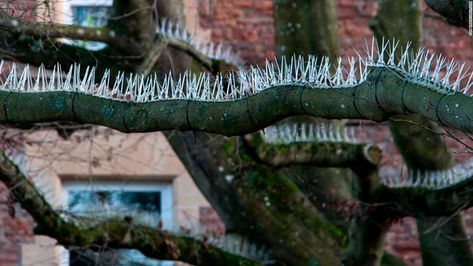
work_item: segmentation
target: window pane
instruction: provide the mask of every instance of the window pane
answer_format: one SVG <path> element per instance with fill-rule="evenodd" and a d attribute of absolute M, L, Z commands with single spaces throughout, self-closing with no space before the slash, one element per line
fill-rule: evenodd
<path fill-rule="evenodd" d="M 109 7 L 101 6 L 71 6 L 73 17 L 73 24 L 88 27 L 98 27 L 105 26 L 107 21 L 107 17 L 109 12 Z"/>
<path fill-rule="evenodd" d="M 134 219 L 142 219 L 144 215 L 147 223 L 157 225 L 159 221 L 161 213 L 161 191 L 133 191 L 111 190 L 91 190 L 79 189 L 77 190 L 69 190 L 67 205 L 69 211 L 80 216 L 98 215 L 102 212 L 105 216 L 110 211 L 124 215 L 129 212 Z M 101 265 L 105 266 L 112 265 L 139 265 L 148 266 L 173 265 L 172 263 L 149 259 L 136 250 L 101 250 L 97 250 L 71 250 L 70 255 L 70 266 L 84 266 Z"/>
<path fill-rule="evenodd" d="M 95 191 L 85 190 L 74 190 L 69 192 L 68 199 L 68 209 L 72 212 L 79 214 L 82 213 L 86 214 L 92 207 L 102 207 L 104 206 L 109 207 L 114 210 L 132 211 L 149 212 L 159 216 L 161 213 L 161 193 L 158 191 L 145 192 L 137 191 L 109 191 L 99 190 Z M 91 210 L 95 210 L 98 208 L 93 208 Z"/>
<path fill-rule="evenodd" d="M 101 27 L 106 25 L 110 10 L 110 7 L 104 6 L 72 6 L 73 24 L 85 27 Z M 87 41 L 74 41 L 75 44 L 82 47 L 92 50 L 98 50 L 103 48 L 107 45 L 101 42 Z"/>

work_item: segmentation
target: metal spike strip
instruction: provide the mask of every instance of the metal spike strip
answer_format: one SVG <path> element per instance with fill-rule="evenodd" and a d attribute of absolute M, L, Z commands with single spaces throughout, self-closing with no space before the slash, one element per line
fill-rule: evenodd
<path fill-rule="evenodd" d="M 269 144 L 280 144 L 284 145 L 293 143 L 304 142 L 334 142 L 357 143 L 361 142 L 355 137 L 355 129 L 352 127 L 346 127 L 341 125 L 328 122 L 323 122 L 319 123 L 302 123 L 280 124 L 271 126 L 260 131 L 264 141 Z"/>
<path fill-rule="evenodd" d="M 387 176 L 381 177 L 381 182 L 388 187 L 397 188 L 423 188 L 433 190 L 437 190 L 447 188 L 459 184 L 468 180 L 473 176 L 473 158 L 464 163 L 458 164 L 448 169 L 444 170 L 431 171 L 409 170 L 407 176 Z"/>
<path fill-rule="evenodd" d="M 340 74 L 336 74 L 327 81 L 330 65 L 327 58 L 322 58 L 320 67 L 317 63 L 318 59 L 311 56 L 306 62 L 301 58 L 293 60 L 289 65 L 284 58 L 281 64 L 268 62 L 264 70 L 258 67 L 253 67 L 248 70 L 243 70 L 223 76 L 219 75 L 213 81 L 207 73 L 197 75 L 189 72 L 182 74 L 178 80 L 174 81 L 171 74 L 166 75 L 163 81 L 159 82 L 156 74 L 144 79 L 144 75 L 118 73 L 114 83 L 110 83 L 110 71 L 105 71 L 99 83 L 95 83 L 95 67 L 87 67 L 82 77 L 79 65 L 71 66 L 67 72 L 63 71 L 58 64 L 53 70 L 47 72 L 44 66 L 40 66 L 36 73 L 32 73 L 28 66 L 18 73 L 15 63 L 8 67 L 3 67 L 3 60 L 0 66 L 0 73 L 4 73 L 4 77 L 0 81 L 0 90 L 14 92 L 21 92 L 26 93 L 52 91 L 71 91 L 120 101 L 147 102 L 174 99 L 190 99 L 204 101 L 224 101 L 240 99 L 262 91 L 270 87 L 288 85 L 302 85 L 312 87 L 332 88 L 331 83 L 340 83 L 340 87 L 350 87 L 357 83 L 354 77 L 354 69 L 349 71 L 350 75 L 341 83 Z M 337 73 L 342 73 L 342 65 L 338 65 Z"/>
<path fill-rule="evenodd" d="M 393 68 L 405 75 L 411 81 L 423 86 L 427 86 L 432 89 L 444 93 L 460 92 L 469 95 L 469 91 L 473 86 L 473 72 L 471 72 L 469 67 L 465 67 L 465 63 L 461 64 L 452 59 L 448 59 L 444 56 L 440 54 L 436 54 L 423 48 L 413 51 L 411 48 L 412 43 L 408 43 L 406 47 L 400 47 L 398 40 L 382 40 L 380 45 L 376 43 L 375 39 L 373 38 L 370 45 L 366 40 L 365 45 L 365 56 L 360 56 L 358 52 L 359 60 L 362 60 L 365 65 L 372 66 L 381 66 Z M 401 56 L 396 58 L 397 52 L 401 52 Z"/>
<path fill-rule="evenodd" d="M 377 46 L 373 39 L 371 46 L 367 44 L 365 58 L 358 54 L 358 59 L 350 58 L 344 63 L 342 58 L 337 59 L 337 63 L 333 67 L 327 57 L 318 58 L 310 55 L 306 60 L 300 56 L 294 56 L 288 59 L 284 57 L 279 61 L 271 62 L 267 61 L 264 67 L 253 66 L 246 70 L 242 69 L 224 76 L 218 75 L 214 80 L 209 74 L 203 73 L 198 75 L 188 72 L 181 75 L 176 82 L 170 73 L 160 82 L 155 74 L 145 79 L 143 75 L 118 73 L 113 85 L 110 81 L 110 71 L 105 71 L 100 83 L 95 84 L 95 67 L 87 67 L 83 76 L 81 76 L 80 65 L 71 66 L 65 73 L 58 64 L 52 71 L 46 72 L 45 66 L 41 66 L 34 76 L 28 66 L 19 72 L 14 64 L 9 67 L 3 67 L 3 60 L 0 65 L 0 73 L 4 74 L 0 81 L 0 90 L 25 93 L 51 91 L 72 91 L 120 101 L 147 102 L 175 99 L 187 99 L 217 102 L 241 99 L 275 86 L 303 86 L 316 89 L 344 88 L 352 87 L 365 81 L 370 67 L 390 67 L 402 73 L 411 81 L 428 87 L 441 93 L 448 94 L 455 92 L 461 92 L 468 95 L 469 91 L 473 85 L 473 72 L 452 60 L 447 60 L 444 56 L 434 54 L 422 49 L 415 53 L 408 47 L 403 50 L 399 46 L 399 42 L 393 41 L 382 42 L 381 46 Z M 400 49 L 404 52 L 395 64 L 395 52 Z M 169 31 L 176 26 L 162 26 Z"/>
<path fill-rule="evenodd" d="M 175 39 L 186 43 L 190 45 L 203 54 L 209 58 L 216 60 L 222 60 L 230 64 L 237 66 L 243 66 L 243 61 L 237 53 L 233 52 L 230 47 L 224 49 L 221 43 L 217 45 L 212 42 L 205 43 L 197 41 L 194 37 L 196 36 L 190 33 L 186 27 L 182 27 L 179 23 L 174 22 L 167 19 L 162 19 L 156 28 L 156 33 L 160 35 L 161 37 L 171 39 Z"/>

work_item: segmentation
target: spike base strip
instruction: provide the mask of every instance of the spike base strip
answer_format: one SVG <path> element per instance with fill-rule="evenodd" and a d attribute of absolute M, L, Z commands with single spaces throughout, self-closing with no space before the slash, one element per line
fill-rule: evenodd
<path fill-rule="evenodd" d="M 355 87 L 325 89 L 300 85 L 276 86 L 242 99 L 217 102 L 181 99 L 139 103 L 87 95 L 80 92 L 20 92 L 0 91 L 0 105 L 4 107 L 0 112 L 0 121 L 19 124 L 26 123 L 61 121 L 75 121 L 80 123 L 102 125 L 124 132 L 148 132 L 166 130 L 196 130 L 231 136 L 254 132 L 286 117 L 304 114 L 329 119 L 367 119 L 379 122 L 384 121 L 393 115 L 401 113 L 405 109 L 413 113 L 418 113 L 431 120 L 440 121 L 446 125 L 473 133 L 473 123 L 469 122 L 473 114 L 473 109 L 469 108 L 472 98 L 460 93 L 444 94 L 422 86 L 411 83 L 405 84 L 403 100 L 400 94 L 406 79 L 396 71 L 391 69 L 385 69 L 381 75 L 376 72 L 382 69 L 375 69 L 368 76 L 367 80 Z M 436 105 L 443 96 L 441 104 Z M 376 98 L 374 89 L 376 83 Z M 438 105 L 439 111 L 435 110 Z"/>

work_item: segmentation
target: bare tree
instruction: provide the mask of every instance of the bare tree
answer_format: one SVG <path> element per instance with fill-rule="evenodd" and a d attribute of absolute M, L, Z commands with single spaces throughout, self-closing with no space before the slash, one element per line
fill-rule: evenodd
<path fill-rule="evenodd" d="M 33 127 L 36 123 L 66 121 L 82 125 L 101 125 L 127 133 L 163 131 L 200 190 L 216 210 L 229 233 L 239 234 L 258 244 L 268 246 L 274 254 L 274 265 L 337 265 L 343 262 L 349 265 L 388 265 L 388 259 L 383 259 L 385 234 L 393 220 L 408 216 L 416 217 L 421 231 L 439 221 L 437 216 L 451 216 L 444 226 L 454 237 L 465 238 L 460 213 L 471 205 L 471 163 L 455 165 L 442 140 L 440 125 L 473 134 L 471 100 L 468 91 L 473 85 L 473 76 L 463 66 L 423 50 L 406 49 L 408 40 L 415 49 L 420 46 L 420 1 L 406 0 L 392 8 L 393 3 L 380 0 L 378 16 L 373 24 L 378 40 L 367 46 L 366 55 L 337 61 L 338 41 L 332 30 L 322 29 L 312 35 L 311 19 L 326 20 L 329 28 L 335 23 L 335 7 L 331 1 L 295 1 L 300 8 L 308 7 L 316 13 L 310 14 L 295 8 L 302 29 L 286 28 L 285 8 L 293 5 L 287 1 L 274 1 L 278 52 L 298 52 L 299 38 L 307 45 L 300 53 L 317 53 L 328 57 L 290 58 L 267 64 L 265 68 L 246 68 L 224 75 L 217 73 L 240 68 L 243 62 L 231 52 L 212 46 L 201 48 L 186 31 L 168 21 L 158 21 L 160 17 L 182 18 L 182 1 L 159 2 L 157 13 L 155 1 L 115 1 L 106 27 L 96 28 L 51 24 L 32 24 L 13 17 L 4 9 L 0 15 L 2 54 L 19 61 L 53 68 L 58 61 L 67 72 L 57 67 L 47 75 L 42 67 L 33 78 L 27 67 L 22 74 L 11 68 L 0 85 L 0 122 L 13 127 Z M 111 219 L 83 226 L 65 219 L 49 205 L 22 172 L 3 153 L 0 179 L 10 188 L 14 197 L 37 221 L 36 233 L 50 236 L 66 247 L 87 247 L 93 244 L 119 248 L 134 248 L 153 258 L 180 260 L 199 265 L 256 265 L 264 262 L 232 254 L 206 242 L 135 224 L 126 217 L 122 220 Z M 409 167 L 408 176 L 384 178 L 379 174 L 382 151 L 372 143 L 356 143 L 341 124 L 310 125 L 279 125 L 272 128 L 267 127 L 283 119 L 301 115 L 329 119 L 363 119 L 378 122 L 389 121 L 394 139 Z M 432 253 L 432 234 L 421 235 L 424 263 L 435 265 L 472 265 L 470 243 L 455 241 L 449 234 L 438 243 L 448 248 L 450 255 Z M 58 37 L 107 43 L 105 48 L 93 51 L 59 41 Z M 176 74 L 191 67 L 191 60 L 196 60 L 204 73 L 197 75 L 188 72 L 175 81 L 176 76 L 160 74 L 172 67 Z M 349 214 L 321 208 L 328 203 L 334 206 L 349 205 L 354 210 Z M 164 82 L 155 76 L 136 75 L 126 79 L 119 71 L 134 71 L 147 75 L 156 71 Z M 165 48 L 176 55 L 173 65 L 160 55 Z M 95 66 L 93 70 L 73 66 L 78 63 Z M 381 36 L 400 40 L 381 41 Z M 329 193 L 329 188 L 340 189 L 338 193 Z M 328 37 L 315 41 L 312 36 Z M 262 136 L 258 131 L 266 128 Z"/>

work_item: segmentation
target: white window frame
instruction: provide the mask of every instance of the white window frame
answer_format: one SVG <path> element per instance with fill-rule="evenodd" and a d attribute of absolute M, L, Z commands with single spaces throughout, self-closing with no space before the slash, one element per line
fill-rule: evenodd
<path fill-rule="evenodd" d="M 88 180 L 84 180 L 82 181 L 63 181 L 62 186 L 62 195 L 61 200 L 63 209 L 67 211 L 68 203 L 68 195 L 70 190 L 85 190 L 126 191 L 153 192 L 161 192 L 161 218 L 164 230 L 173 230 L 173 203 L 172 182 L 136 182 L 130 181 L 126 182 L 114 181 L 95 181 L 92 183 Z"/>
<path fill-rule="evenodd" d="M 69 191 L 74 190 L 83 190 L 128 191 L 151 192 L 161 192 L 160 206 L 161 212 L 161 218 L 164 230 L 172 230 L 173 226 L 173 201 L 172 182 L 142 182 L 138 181 L 136 182 L 130 181 L 126 182 L 114 181 L 93 181 L 93 184 L 88 180 L 84 180 L 80 181 L 63 181 L 61 195 L 62 209 L 67 210 L 68 208 L 68 199 Z M 69 251 L 61 246 L 59 250 L 59 260 L 60 266 L 69 266 Z M 170 261 L 161 261 L 159 265 L 175 265 Z"/>
<path fill-rule="evenodd" d="M 62 6 L 63 4 L 64 19 L 63 23 L 71 25 L 73 22 L 73 18 L 72 7 L 75 6 L 92 6 L 90 7 L 97 6 L 112 6 L 113 4 L 113 0 L 65 0 L 67 1 L 63 1 Z"/>

